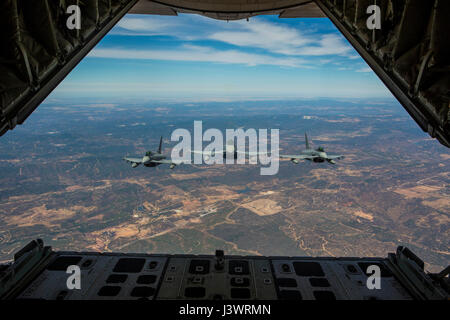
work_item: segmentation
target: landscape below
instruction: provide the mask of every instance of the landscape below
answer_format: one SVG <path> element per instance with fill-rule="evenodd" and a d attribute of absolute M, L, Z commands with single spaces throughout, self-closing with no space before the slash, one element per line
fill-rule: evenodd
<path fill-rule="evenodd" d="M 397 103 L 385 100 L 373 102 L 318 99 L 314 100 L 179 103 L 154 102 L 140 105 L 86 103 L 82 105 L 48 103 L 40 107 L 26 122 L 0 139 L 0 261 L 12 260 L 13 254 L 32 239 L 40 238 L 57 250 L 137 252 L 156 253 L 213 253 L 215 249 L 222 249 L 228 254 L 309 256 L 384 256 L 400 245 L 405 245 L 427 262 L 427 270 L 437 272 L 449 264 L 450 217 L 450 152 L 423 132 Z M 165 164 L 155 168 L 140 167 L 133 169 L 121 159 L 126 155 L 142 155 L 148 150 L 156 150 L 160 135 L 164 136 L 163 152 L 169 154 L 176 142 L 169 141 L 172 131 L 177 128 L 193 129 L 193 120 L 202 120 L 204 128 L 280 129 L 280 153 L 295 154 L 304 149 L 304 132 L 308 132 L 314 147 L 323 146 L 327 152 L 347 156 L 336 164 L 282 161 L 277 176 L 260 176 L 260 165 L 182 165 L 170 170 Z"/>

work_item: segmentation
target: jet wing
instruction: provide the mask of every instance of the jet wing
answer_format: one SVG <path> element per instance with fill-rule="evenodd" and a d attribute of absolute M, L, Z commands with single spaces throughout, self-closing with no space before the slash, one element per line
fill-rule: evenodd
<path fill-rule="evenodd" d="M 300 155 L 279 155 L 279 158 L 296 159 L 312 159 L 316 158 L 316 156 Z"/>
<path fill-rule="evenodd" d="M 213 156 L 213 152 L 211 151 L 206 152 L 204 151 L 191 150 L 191 153 L 194 154 L 200 154 L 204 155 Z M 224 153 L 224 150 L 219 150 L 214 152 L 214 155 L 219 154 L 219 155 Z"/>
<path fill-rule="evenodd" d="M 142 158 L 137 158 L 125 157 L 122 159 L 130 163 L 134 163 L 141 164 L 142 162 Z"/>
<path fill-rule="evenodd" d="M 163 160 L 151 160 L 150 162 L 154 163 L 163 164 L 169 164 L 171 169 L 172 169 L 176 166 L 184 163 L 186 163 L 182 161 L 178 161 L 166 159 L 161 159 Z"/>
<path fill-rule="evenodd" d="M 269 154 L 269 152 L 256 152 L 240 151 L 236 151 L 236 153 L 248 155 L 247 156 L 267 155 Z"/>
<path fill-rule="evenodd" d="M 327 155 L 327 159 L 333 160 L 338 159 L 336 160 L 342 159 L 345 157 L 342 155 Z"/>

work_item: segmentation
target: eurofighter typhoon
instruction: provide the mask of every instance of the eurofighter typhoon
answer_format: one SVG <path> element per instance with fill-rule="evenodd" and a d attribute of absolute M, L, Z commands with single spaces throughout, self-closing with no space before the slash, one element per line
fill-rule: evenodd
<path fill-rule="evenodd" d="M 141 164 L 142 164 L 146 167 L 155 167 L 161 164 L 169 164 L 171 169 L 178 165 L 182 163 L 182 161 L 176 161 L 168 159 L 165 155 L 162 154 L 162 136 L 161 136 L 158 150 L 156 152 L 152 151 L 147 151 L 142 158 L 125 157 L 122 159 L 131 164 L 132 168 L 135 168 Z"/>
<path fill-rule="evenodd" d="M 307 134 L 305 132 L 305 141 L 306 149 L 302 151 L 300 155 L 279 155 L 280 158 L 290 159 L 293 163 L 298 164 L 300 160 L 307 160 L 312 161 L 318 163 L 326 161 L 331 164 L 336 164 L 335 160 L 342 159 L 345 157 L 342 155 L 328 155 L 325 151 L 323 147 L 319 147 L 316 149 L 311 148 L 309 142 Z"/>

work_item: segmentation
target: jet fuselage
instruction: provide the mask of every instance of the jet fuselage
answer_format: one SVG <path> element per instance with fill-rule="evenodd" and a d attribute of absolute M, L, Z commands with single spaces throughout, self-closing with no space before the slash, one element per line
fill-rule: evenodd
<path fill-rule="evenodd" d="M 302 152 L 302 155 L 308 156 L 312 158 L 315 157 L 313 161 L 313 162 L 320 163 L 325 162 L 326 158 L 327 160 L 327 155 L 325 152 L 312 149 L 307 149 Z"/>
<path fill-rule="evenodd" d="M 149 167 L 155 167 L 159 165 L 161 164 L 159 163 L 152 162 L 152 160 L 158 161 L 166 159 L 166 156 L 163 155 L 158 153 L 151 152 L 147 152 L 145 156 L 143 157 L 142 162 L 144 166 Z"/>

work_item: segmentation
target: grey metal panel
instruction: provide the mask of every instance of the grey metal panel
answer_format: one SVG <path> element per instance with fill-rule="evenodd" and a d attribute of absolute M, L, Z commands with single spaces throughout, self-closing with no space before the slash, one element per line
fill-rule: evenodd
<path fill-rule="evenodd" d="M 309 0 L 279 0 L 275 1 L 271 0 L 255 0 L 251 1 L 243 0 L 152 0 L 153 2 L 169 6 L 176 9 L 201 12 L 238 13 L 245 13 L 256 12 L 273 11 L 295 7 L 303 3 L 312 2 Z"/>
<path fill-rule="evenodd" d="M 80 257 L 82 258 L 78 265 L 81 265 L 88 260 L 92 261 L 90 266 L 86 268 L 81 267 L 81 289 L 68 290 L 66 283 L 69 275 L 65 270 L 52 270 L 46 269 L 34 280 L 32 284 L 17 297 L 19 299 L 38 299 L 55 300 L 60 298 L 66 300 L 108 300 L 112 298 L 111 296 L 101 296 L 98 294 L 103 287 L 108 286 L 119 286 L 120 290 L 113 298 L 119 300 L 136 300 L 137 298 L 131 296 L 132 290 L 140 285 L 136 282 L 140 276 L 150 275 L 156 278 L 155 282 L 145 286 L 154 289 L 155 294 L 148 298 L 153 299 L 156 294 L 157 288 L 162 275 L 167 258 L 158 256 L 146 256 L 144 266 L 140 272 L 134 273 L 113 272 L 114 267 L 123 256 L 119 255 L 113 255 L 79 254 L 75 253 L 69 254 L 64 253 L 54 258 L 63 257 Z M 112 274 L 126 276 L 126 280 L 120 283 L 107 283 L 107 279 Z M 158 263 L 157 268 L 149 269 L 149 262 L 155 261 Z M 142 258 L 142 256 L 128 255 L 127 258 Z"/>
<path fill-rule="evenodd" d="M 217 1 L 199 0 L 156 0 L 152 1 L 146 0 L 140 0 L 129 13 L 141 14 L 174 15 L 175 12 L 199 14 L 215 19 L 224 20 L 234 20 L 245 19 L 256 15 L 279 14 L 281 18 L 296 17 L 324 17 L 324 15 L 314 2 L 310 0 L 283 0 L 279 1 L 259 0 L 252 1 L 238 0 L 221 0 Z"/>
<path fill-rule="evenodd" d="M 373 263 L 384 264 L 385 258 L 321 258 L 281 257 L 272 261 L 265 257 L 225 257 L 225 268 L 221 270 L 214 270 L 214 256 L 174 256 L 122 254 L 98 254 L 92 253 L 58 252 L 34 280 L 22 290 L 16 299 L 112 300 L 135 300 L 140 298 L 132 295 L 133 289 L 140 286 L 138 279 L 142 276 L 154 276 L 156 280 L 145 287 L 152 287 L 152 294 L 146 299 L 169 300 L 184 300 L 188 299 L 211 300 L 220 296 L 221 299 L 237 299 L 231 295 L 233 289 L 246 289 L 249 296 L 243 299 L 274 300 L 283 297 L 282 292 L 287 290 L 300 292 L 303 300 L 319 300 L 317 293 L 330 293 L 338 300 L 366 300 L 370 299 L 389 300 L 409 300 L 413 298 L 393 276 L 381 278 L 381 290 L 369 290 L 366 286 L 367 276 L 357 263 Z M 54 270 L 48 267 L 60 257 L 77 257 L 81 258 L 77 265 L 81 267 L 81 290 L 68 289 L 66 283 L 69 276 L 64 270 Z M 120 272 L 114 269 L 119 260 L 124 258 L 145 260 L 143 267 L 139 272 Z M 293 264 L 300 262 L 320 264 L 324 276 L 297 275 Z M 210 261 L 210 270 L 204 274 L 191 274 L 190 263 L 194 260 Z M 250 273 L 242 275 L 233 275 L 229 267 L 229 261 L 238 261 L 248 263 Z M 186 296 L 186 288 L 198 288 L 204 290 L 204 295 L 198 297 Z M 112 275 L 123 275 L 126 279 L 119 283 L 108 283 L 107 279 Z M 101 296 L 100 291 L 106 287 L 115 287 L 118 291 L 111 295 Z M 325 279 L 329 285 L 324 287 L 315 285 L 310 279 Z M 280 281 L 284 279 L 295 280 L 295 285 L 285 285 Z M 232 284 L 241 278 L 248 282 L 241 286 Z M 350 264 L 359 271 L 352 273 L 348 272 L 346 268 Z M 159 267 L 151 269 L 148 263 L 157 261 Z M 86 268 L 81 266 L 88 260 L 92 263 Z M 290 265 L 289 271 L 283 270 L 283 265 Z"/>
<path fill-rule="evenodd" d="M 298 7 L 293 8 L 284 10 L 280 13 L 279 18 L 318 18 L 327 17 L 314 2 L 310 2 L 312 3 L 307 3 Z"/>
<path fill-rule="evenodd" d="M 142 14 L 163 15 L 176 16 L 177 12 L 175 10 L 168 6 L 156 3 L 146 0 L 141 0 L 136 3 L 136 5 L 128 12 L 131 14 Z"/>
<path fill-rule="evenodd" d="M 216 255 L 181 255 L 106 253 L 80 252 L 53 252 L 50 247 L 44 247 L 42 240 L 38 239 L 30 243 L 14 255 L 14 262 L 8 265 L 0 265 L 0 296 L 7 299 L 116 300 L 157 299 L 164 300 L 207 299 L 249 299 L 270 300 L 292 298 L 284 294 L 288 293 L 305 300 L 338 299 L 338 300 L 389 299 L 402 300 L 417 299 L 448 300 L 448 286 L 439 283 L 448 274 L 449 268 L 438 274 L 426 274 L 423 269 L 424 263 L 407 248 L 399 247 L 396 254 L 389 254 L 389 258 L 335 257 L 277 257 L 224 255 L 222 251 L 216 251 Z M 381 270 L 381 287 L 375 290 L 366 287 L 368 277 L 366 268 L 376 264 Z M 65 272 L 70 265 L 77 265 L 81 271 L 81 289 L 67 289 L 67 281 L 70 275 Z"/>

